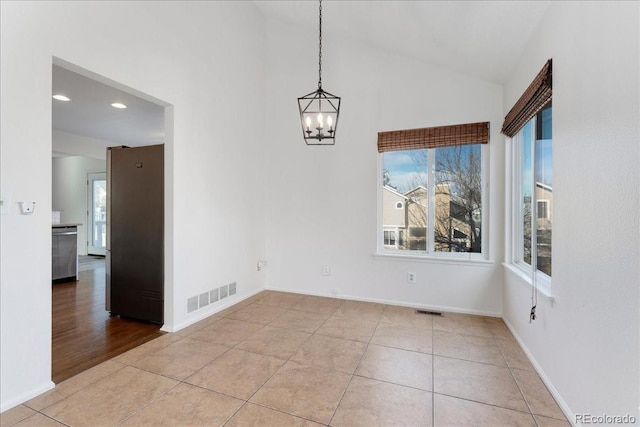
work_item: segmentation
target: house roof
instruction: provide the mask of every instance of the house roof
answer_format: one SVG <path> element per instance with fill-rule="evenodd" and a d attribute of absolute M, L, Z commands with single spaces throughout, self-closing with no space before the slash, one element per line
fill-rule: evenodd
<path fill-rule="evenodd" d="M 403 194 L 407 195 L 411 194 L 419 190 L 423 191 L 427 191 L 426 187 L 419 185 L 410 190 Z"/>
<path fill-rule="evenodd" d="M 550 192 L 552 192 L 552 187 L 548 185 L 544 184 L 541 182 L 536 182 L 536 186 L 541 188 Z"/>
<path fill-rule="evenodd" d="M 395 189 L 392 187 L 385 185 L 383 186 L 384 190 L 385 190 L 390 192 L 397 196 L 398 196 L 406 200 L 410 197 L 408 197 L 400 193 Z"/>

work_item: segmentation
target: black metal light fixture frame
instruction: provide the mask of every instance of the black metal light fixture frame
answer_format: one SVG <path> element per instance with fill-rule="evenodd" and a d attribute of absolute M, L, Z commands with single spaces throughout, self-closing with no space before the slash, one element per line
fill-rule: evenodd
<path fill-rule="evenodd" d="M 304 140 L 307 145 L 334 145 L 338 122 L 341 98 L 323 90 L 322 85 L 322 0 L 319 0 L 319 71 L 318 90 L 298 98 L 298 103 Z"/>

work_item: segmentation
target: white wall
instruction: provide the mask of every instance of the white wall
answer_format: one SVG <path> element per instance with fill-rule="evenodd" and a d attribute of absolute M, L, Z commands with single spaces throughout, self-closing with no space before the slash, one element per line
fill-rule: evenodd
<path fill-rule="evenodd" d="M 379 50 L 374 50 L 357 42 L 323 32 L 323 89 L 342 97 L 342 106 L 335 147 L 306 147 L 303 141 L 296 98 L 317 89 L 317 35 L 307 27 L 299 28 L 275 21 L 267 21 L 267 92 L 267 224 L 268 288 L 468 312 L 500 315 L 502 310 L 503 180 L 504 145 L 499 131 L 503 115 L 501 86 L 445 70 Z M 491 141 L 489 145 L 489 205 L 490 221 L 484 235 L 489 244 L 490 263 L 474 264 L 374 259 L 377 238 L 378 174 L 377 132 L 382 131 L 474 122 L 491 121 Z M 417 284 L 407 284 L 407 271 L 416 272 Z M 323 276 L 322 265 L 330 266 L 331 276 Z M 330 21 L 332 9 L 328 7 L 322 11 Z"/>
<path fill-rule="evenodd" d="M 256 271 L 256 260 L 264 258 L 264 64 L 264 20 L 251 2 L 4 2 L 0 3 L 1 122 L 0 173 L 1 191 L 12 194 L 12 212 L 1 216 L 0 260 L 1 264 L 0 412 L 5 410 L 51 387 L 51 220 L 52 192 L 51 67 L 54 56 L 161 100 L 167 103 L 166 181 L 167 203 L 166 213 L 165 330 L 177 329 L 218 308 L 214 305 L 187 316 L 186 298 L 215 286 L 237 281 L 239 299 L 265 286 L 263 274 Z M 16 201 L 37 201 L 34 215 L 18 215 Z"/>
<path fill-rule="evenodd" d="M 505 112 L 510 108 L 548 58 L 553 58 L 553 175 L 554 209 L 552 294 L 555 298 L 555 304 L 541 296 L 537 308 L 538 319 L 529 325 L 530 288 L 510 270 L 505 271 L 504 316 L 569 414 L 590 413 L 594 415 L 633 415 L 640 421 L 639 412 L 640 345 L 639 338 L 640 236 L 638 230 L 638 215 L 640 211 L 639 174 L 639 2 L 555 2 L 525 52 L 505 90 Z"/>
<path fill-rule="evenodd" d="M 54 153 L 58 153 L 70 155 L 87 157 L 95 159 L 101 159 L 106 161 L 106 147 L 123 145 L 121 143 L 74 134 L 56 129 L 52 129 L 52 149 Z"/>
<path fill-rule="evenodd" d="M 89 225 L 87 215 L 88 202 L 87 177 L 88 173 L 106 172 L 106 161 L 79 156 L 52 158 L 52 210 L 60 212 L 60 223 L 78 223 L 83 225 L 78 227 L 78 255 L 87 255 L 87 236 Z"/>

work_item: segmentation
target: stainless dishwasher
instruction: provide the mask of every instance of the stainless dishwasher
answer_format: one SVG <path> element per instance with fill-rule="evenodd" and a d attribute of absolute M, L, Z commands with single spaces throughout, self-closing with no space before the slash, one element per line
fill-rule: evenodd
<path fill-rule="evenodd" d="M 72 281 L 77 280 L 77 226 L 52 227 L 52 280 L 55 282 Z"/>

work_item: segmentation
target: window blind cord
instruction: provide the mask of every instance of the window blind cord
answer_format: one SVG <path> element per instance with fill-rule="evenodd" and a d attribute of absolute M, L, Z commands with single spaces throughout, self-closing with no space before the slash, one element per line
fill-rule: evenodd
<path fill-rule="evenodd" d="M 532 277 L 532 286 L 531 305 L 532 305 L 529 316 L 530 318 L 529 323 L 536 319 L 537 295 L 538 294 L 537 289 L 537 224 L 538 212 L 536 190 L 535 173 L 532 173 L 532 187 L 533 189 L 531 197 L 531 255 Z M 535 155 L 535 141 L 532 145 L 532 159 Z"/>

